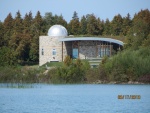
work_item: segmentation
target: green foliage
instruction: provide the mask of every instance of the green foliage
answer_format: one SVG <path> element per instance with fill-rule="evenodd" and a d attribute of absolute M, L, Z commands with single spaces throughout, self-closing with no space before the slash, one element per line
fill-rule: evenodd
<path fill-rule="evenodd" d="M 8 46 L 9 45 L 9 41 L 11 37 L 11 36 L 13 33 L 13 28 L 12 30 L 13 26 L 13 21 L 14 21 L 10 12 L 7 17 L 5 19 L 3 25 L 3 33 L 4 33 L 1 38 L 2 38 L 2 45 L 0 46 Z"/>
<path fill-rule="evenodd" d="M 81 29 L 81 34 L 83 35 L 87 34 L 87 30 L 86 32 L 87 26 L 87 22 L 85 17 L 84 15 L 81 19 L 80 25 Z"/>
<path fill-rule="evenodd" d="M 136 15 L 134 16 L 133 21 L 133 26 L 131 28 L 128 33 L 128 38 L 126 40 L 126 48 L 131 48 L 136 50 L 140 48 L 142 46 L 149 46 L 150 44 L 148 44 L 150 36 L 150 21 L 149 19 L 150 15 L 150 11 L 148 10 L 142 10 L 144 11 L 140 10 L 142 11 L 140 12 Z"/>
<path fill-rule="evenodd" d="M 79 34 L 80 30 L 80 24 L 79 19 L 77 13 L 78 12 L 74 12 L 73 16 L 71 21 L 69 22 L 68 27 L 69 34 L 74 35 L 79 35 L 80 33 Z"/>
<path fill-rule="evenodd" d="M 150 60 L 149 58 L 150 54 L 150 50 L 147 48 L 142 48 L 140 49 L 135 51 L 131 50 L 126 50 L 120 53 L 119 53 L 106 62 L 104 66 L 107 73 L 109 75 L 110 81 L 115 80 L 113 81 L 118 81 L 125 82 L 130 80 L 133 81 L 138 80 L 139 77 L 145 75 L 150 74 Z"/>
<path fill-rule="evenodd" d="M 67 66 L 71 65 L 72 64 L 72 60 L 70 56 L 66 56 L 64 60 L 64 65 Z"/>
<path fill-rule="evenodd" d="M 49 76 L 51 76 L 51 82 L 54 83 L 80 83 L 84 82 L 85 76 L 86 69 L 87 71 L 89 68 L 88 64 L 89 65 L 86 61 L 83 61 L 83 62 L 79 59 L 78 59 L 73 63 L 69 63 L 66 65 L 65 63 L 64 66 L 60 67 L 58 67 L 49 71 Z M 52 71 L 56 71 L 54 73 L 50 72 Z"/>
<path fill-rule="evenodd" d="M 117 35 L 121 35 L 122 31 L 122 26 L 123 20 L 120 14 L 119 14 L 115 16 L 114 17 L 111 23 L 111 33 L 116 36 Z"/>
<path fill-rule="evenodd" d="M 3 47 L 1 48 L 0 49 L 0 66 L 14 65 L 16 65 L 17 60 L 15 56 L 14 51 L 7 47 Z"/>
<path fill-rule="evenodd" d="M 100 79 L 98 73 L 98 69 L 94 68 L 95 69 L 90 68 L 92 69 L 87 70 L 86 74 L 85 78 L 86 76 L 86 82 L 88 83 L 92 83 Z"/>
<path fill-rule="evenodd" d="M 125 36 L 126 36 L 129 31 L 131 26 L 132 26 L 132 21 L 130 17 L 130 16 L 129 12 L 126 17 L 123 18 L 122 31 L 122 33 L 121 34 Z"/>
<path fill-rule="evenodd" d="M 87 32 L 89 35 L 99 35 L 100 29 L 99 29 L 99 24 L 98 24 L 98 21 L 97 18 L 95 17 L 95 15 L 92 14 L 91 15 L 87 15 Z M 100 21 L 100 20 L 99 20 Z M 100 22 L 99 22 L 100 23 Z"/>
<path fill-rule="evenodd" d="M 107 36 L 111 35 L 111 31 L 110 22 L 108 18 L 107 18 L 104 24 L 104 28 L 103 35 Z"/>
<path fill-rule="evenodd" d="M 2 83 L 6 82 L 4 83 L 37 83 L 39 82 L 39 78 L 38 73 L 40 73 L 40 71 L 36 69 L 30 68 L 27 66 L 22 67 L 18 67 L 6 66 L 8 67 L 4 66 L 6 67 L 0 67 L 0 82 Z"/>

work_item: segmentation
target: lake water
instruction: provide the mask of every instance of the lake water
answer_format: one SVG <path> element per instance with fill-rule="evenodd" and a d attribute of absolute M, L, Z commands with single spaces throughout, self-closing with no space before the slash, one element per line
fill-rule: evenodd
<path fill-rule="evenodd" d="M 58 85 L 54 85 L 38 84 L 40 85 L 34 84 L 36 85 L 32 85 L 32 88 L 11 88 L 1 87 L 0 90 L 0 113 L 150 113 L 150 85 L 91 85 Z M 118 95 L 140 95 L 141 99 L 124 99 L 118 99 Z M 5 86 L 1 84 L 0 84 L 0 86 Z"/>

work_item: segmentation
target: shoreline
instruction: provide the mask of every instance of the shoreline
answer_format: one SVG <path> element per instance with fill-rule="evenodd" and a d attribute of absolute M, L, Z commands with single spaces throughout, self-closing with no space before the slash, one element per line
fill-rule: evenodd
<path fill-rule="evenodd" d="M 117 81 L 119 82 L 113 81 L 110 82 L 98 80 L 97 81 L 92 83 L 93 84 L 119 84 L 123 85 L 121 84 L 134 85 L 145 85 L 150 84 L 150 83 L 146 83 L 135 81 L 121 82 Z"/>
<path fill-rule="evenodd" d="M 56 84 L 58 83 L 53 83 L 39 82 L 35 82 L 31 83 L 27 82 L 22 83 L 18 82 L 19 83 L 14 83 L 8 82 L 10 83 L 6 82 L 1 82 L 0 84 L 5 84 L 9 85 L 7 84 L 14 85 L 12 84 L 20 85 L 24 85 L 39 84 L 45 84 L 60 85 L 67 85 L 71 84 L 72 85 L 87 84 L 92 84 L 90 85 L 95 84 L 102 84 L 106 85 L 104 84 L 109 85 L 150 85 L 150 83 L 136 82 L 138 81 L 132 82 L 134 81 L 124 82 L 114 82 L 116 81 L 110 82 L 105 82 L 107 81 L 103 82 L 105 81 L 101 82 L 103 81 L 99 82 L 101 81 L 99 80 L 95 82 L 89 82 L 85 83 L 87 82 L 81 83 L 64 83 L 60 84 L 62 83 L 58 84 L 60 83 Z"/>

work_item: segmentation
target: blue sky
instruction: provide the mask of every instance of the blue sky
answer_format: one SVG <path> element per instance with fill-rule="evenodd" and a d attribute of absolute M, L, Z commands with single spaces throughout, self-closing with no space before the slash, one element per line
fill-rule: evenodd
<path fill-rule="evenodd" d="M 42 16 L 44 16 L 46 12 L 52 12 L 54 16 L 55 14 L 60 15 L 62 14 L 65 20 L 68 22 L 72 19 L 73 12 L 76 11 L 78 14 L 79 18 L 81 18 L 81 16 L 94 13 L 96 17 L 100 17 L 101 19 L 106 20 L 106 18 L 109 18 L 109 20 L 112 20 L 115 15 L 120 14 L 124 17 L 128 14 L 129 12 L 132 18 L 136 12 L 137 13 L 142 9 L 149 9 L 150 11 L 150 0 L 0 0 L 0 21 L 2 21 L 3 22 L 6 17 L 10 12 L 14 18 L 18 9 L 21 13 L 23 18 L 26 12 L 27 13 L 31 11 L 33 15 L 33 17 L 36 15 L 37 11 L 40 11 Z"/>

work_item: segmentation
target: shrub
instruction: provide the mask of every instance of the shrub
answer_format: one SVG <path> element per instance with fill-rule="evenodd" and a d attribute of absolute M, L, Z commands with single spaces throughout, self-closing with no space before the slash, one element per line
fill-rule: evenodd
<path fill-rule="evenodd" d="M 125 82 L 130 81 L 128 80 L 134 81 L 138 80 L 138 78 L 144 75 L 146 75 L 150 74 L 150 57 L 149 59 L 150 54 L 150 50 L 147 48 L 140 48 L 140 49 L 135 51 L 131 50 L 125 50 L 112 57 L 111 59 L 107 60 L 105 64 L 104 63 L 104 68 L 106 72 L 109 77 L 110 81 L 112 81 L 112 80 Z"/>
<path fill-rule="evenodd" d="M 68 66 L 72 64 L 72 60 L 70 56 L 66 56 L 64 60 L 64 65 Z"/>

